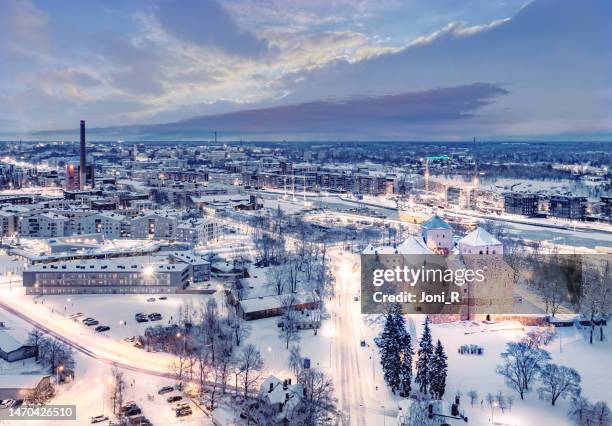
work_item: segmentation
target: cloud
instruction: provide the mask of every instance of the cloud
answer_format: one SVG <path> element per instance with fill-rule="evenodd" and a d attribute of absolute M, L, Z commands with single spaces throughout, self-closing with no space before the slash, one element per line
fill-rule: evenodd
<path fill-rule="evenodd" d="M 249 57 L 262 55 L 270 50 L 267 41 L 259 38 L 251 32 L 241 28 L 223 6 L 214 0 L 183 0 L 177 1 L 163 0 L 158 4 L 156 16 L 163 28 L 170 34 L 183 41 L 201 46 L 218 48 L 230 54 Z"/>
<path fill-rule="evenodd" d="M 286 138 L 292 135 L 301 138 L 331 136 L 342 139 L 360 139 L 366 137 L 388 138 L 407 138 L 424 127 L 451 126 L 455 123 L 471 120 L 478 116 L 478 110 L 509 93 L 505 88 L 486 83 L 475 83 L 469 85 L 390 95 L 359 97 L 337 100 L 323 100 L 265 108 L 254 109 L 203 116 L 168 124 L 89 130 L 94 135 L 148 135 L 182 137 L 203 137 L 216 130 L 231 135 L 243 135 L 254 138 Z"/>

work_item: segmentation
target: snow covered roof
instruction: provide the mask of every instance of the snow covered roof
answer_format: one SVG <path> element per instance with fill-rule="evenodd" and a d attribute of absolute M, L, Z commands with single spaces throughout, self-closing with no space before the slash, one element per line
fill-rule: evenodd
<path fill-rule="evenodd" d="M 403 243 L 398 246 L 398 250 L 400 254 L 435 254 L 432 250 L 428 248 L 422 239 L 413 236 L 409 236 Z"/>
<path fill-rule="evenodd" d="M 459 241 L 460 245 L 461 244 L 472 246 L 484 246 L 499 245 L 503 244 L 483 228 L 478 227 L 478 228 L 471 232 Z"/>
<path fill-rule="evenodd" d="M 240 301 L 240 305 L 244 313 L 256 312 L 273 309 L 278 309 L 282 307 L 282 301 L 280 296 L 260 296 L 260 297 L 249 299 L 244 299 Z M 314 295 L 309 293 L 300 293 L 295 294 L 296 298 L 295 304 L 299 304 L 306 303 L 314 301 Z"/>
<path fill-rule="evenodd" d="M 27 268 L 25 272 L 142 272 L 151 266 L 153 272 L 182 271 L 189 266 L 185 263 L 177 263 L 173 264 L 165 263 L 157 263 L 146 264 L 139 260 L 132 260 L 126 259 L 116 260 L 107 259 L 103 260 L 95 260 L 87 262 L 61 262 L 45 264 L 46 263 L 35 264 Z"/>
<path fill-rule="evenodd" d="M 436 229 L 451 229 L 450 225 L 437 215 L 435 215 L 426 221 L 421 225 L 423 230 Z"/>
<path fill-rule="evenodd" d="M 0 389 L 32 389 L 36 388 L 44 377 L 48 377 L 46 375 L 36 374 L 13 374 L 11 375 L 0 375 Z"/>
<path fill-rule="evenodd" d="M 20 348 L 23 346 L 23 343 L 18 340 L 6 330 L 0 330 L 0 349 L 6 352 L 11 352 Z"/>

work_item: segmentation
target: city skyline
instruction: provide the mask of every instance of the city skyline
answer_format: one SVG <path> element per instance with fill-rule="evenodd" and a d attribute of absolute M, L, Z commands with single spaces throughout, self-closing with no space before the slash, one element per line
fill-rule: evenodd
<path fill-rule="evenodd" d="M 208 140 L 214 130 L 234 140 L 469 140 L 473 136 L 489 140 L 609 140 L 612 133 L 610 82 L 612 60 L 605 43 L 612 35 L 605 22 L 612 14 L 611 4 L 601 1 L 559 3 L 547 0 L 450 4 L 354 2 L 324 3 L 236 1 L 219 3 L 211 1 L 160 2 L 25 2 L 7 1 L 0 4 L 0 22 L 6 30 L 0 38 L 0 58 L 6 66 L 0 71 L 0 134 L 4 140 L 13 137 L 35 140 L 74 137 L 78 120 L 87 119 L 93 139 Z"/>

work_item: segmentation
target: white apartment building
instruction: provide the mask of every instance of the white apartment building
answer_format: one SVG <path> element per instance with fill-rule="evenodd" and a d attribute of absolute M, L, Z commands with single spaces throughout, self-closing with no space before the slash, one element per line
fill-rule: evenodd
<path fill-rule="evenodd" d="M 81 218 L 79 222 L 80 226 L 80 234 L 92 234 L 96 233 L 103 234 L 106 239 L 117 239 L 125 236 L 129 226 L 126 216 L 111 212 L 101 212 Z"/>
<path fill-rule="evenodd" d="M 62 237 L 66 235 L 66 230 L 69 219 L 61 215 L 53 213 L 41 213 L 21 218 L 19 232 L 21 236 L 40 237 Z"/>
<path fill-rule="evenodd" d="M 182 222 L 181 222 L 176 229 L 176 240 L 178 241 L 191 243 L 192 245 L 205 244 L 209 242 L 216 241 L 220 238 L 220 228 L 217 221 L 210 219 L 194 219 Z"/>
<path fill-rule="evenodd" d="M 131 238 L 140 239 L 174 239 L 179 222 L 179 216 L 177 212 L 171 211 L 155 211 L 146 213 L 131 220 L 130 224 L 131 232 Z"/>

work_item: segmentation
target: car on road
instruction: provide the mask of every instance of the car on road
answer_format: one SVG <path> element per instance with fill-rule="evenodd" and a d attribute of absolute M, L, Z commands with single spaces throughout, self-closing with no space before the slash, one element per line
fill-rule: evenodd
<path fill-rule="evenodd" d="M 149 298 L 145 301 L 150 302 L 155 302 L 156 299 L 154 298 Z"/>
<path fill-rule="evenodd" d="M 180 401 L 184 398 L 182 396 L 178 395 L 174 395 L 167 398 L 167 400 L 168 403 L 173 403 L 179 401 Z"/>
<path fill-rule="evenodd" d="M 95 328 L 95 331 L 100 332 L 105 332 L 110 330 L 111 328 L 108 326 L 103 325 Z"/>
<path fill-rule="evenodd" d="M 92 417 L 90 423 L 93 424 L 103 422 L 109 420 L 109 419 L 107 416 L 103 415 L 97 415 L 99 416 Z"/>
<path fill-rule="evenodd" d="M 14 399 L 2 399 L 4 400 L 0 400 L 0 409 L 5 409 L 10 408 L 14 405 L 15 401 Z"/>
<path fill-rule="evenodd" d="M 163 297 L 159 297 L 159 300 L 167 300 L 167 297 L 165 296 L 161 296 Z"/>
<path fill-rule="evenodd" d="M 366 347 L 367 345 L 366 341 L 365 340 L 361 340 L 360 342 L 360 346 L 362 347 Z"/>
<path fill-rule="evenodd" d="M 159 395 L 161 395 L 175 391 L 174 390 L 174 388 L 170 386 L 164 386 L 166 387 L 162 387 L 158 392 Z"/>

